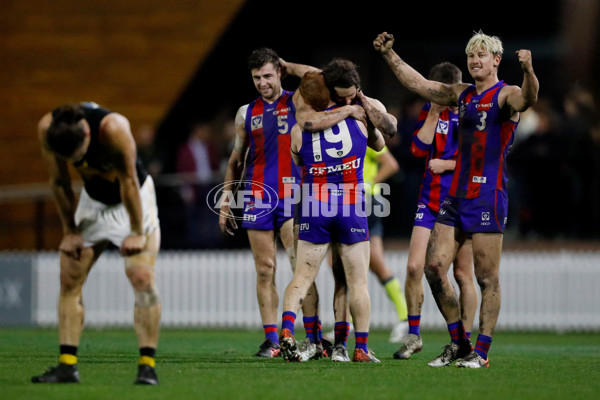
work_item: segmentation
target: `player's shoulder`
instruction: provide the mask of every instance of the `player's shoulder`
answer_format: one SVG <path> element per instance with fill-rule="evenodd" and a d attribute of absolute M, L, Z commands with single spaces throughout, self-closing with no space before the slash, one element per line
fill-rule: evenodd
<path fill-rule="evenodd" d="M 52 112 L 48 112 L 42 116 L 38 122 L 38 131 L 47 131 L 52 122 Z"/>
<path fill-rule="evenodd" d="M 124 129 L 129 130 L 130 126 L 129 121 L 125 116 L 119 113 L 115 112 L 110 112 L 103 117 L 100 123 L 100 130 L 109 133 L 116 131 L 120 131 Z"/>

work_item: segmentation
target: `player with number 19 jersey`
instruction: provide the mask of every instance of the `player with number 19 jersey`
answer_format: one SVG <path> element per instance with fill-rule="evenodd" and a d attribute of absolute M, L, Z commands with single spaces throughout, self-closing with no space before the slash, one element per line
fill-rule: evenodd
<path fill-rule="evenodd" d="M 506 157 L 513 140 L 518 121 L 514 121 L 498 107 L 498 96 L 505 83 L 501 81 L 479 94 L 473 84 L 459 95 L 459 147 L 457 161 L 448 197 L 442 206 L 438 222 L 456 225 L 455 219 L 460 215 L 460 225 L 463 230 L 470 233 L 483 232 L 503 232 L 506 223 L 508 207 Z"/>
<path fill-rule="evenodd" d="M 300 214 L 300 224 L 299 239 L 314 243 L 324 243 L 335 242 L 349 244 L 368 240 L 368 223 L 365 208 L 365 196 L 363 178 L 364 161 L 367 145 L 367 138 L 354 118 L 348 118 L 330 128 L 317 132 L 302 132 L 302 143 L 299 154 L 303 162 L 302 171 L 302 198 Z"/>
<path fill-rule="evenodd" d="M 292 99 L 294 92 L 283 90 L 282 94 L 276 101 L 271 104 L 259 97 L 247 106 L 245 117 L 245 129 L 249 136 L 249 152 L 246 164 L 248 168 L 246 176 L 247 181 L 245 190 L 253 192 L 251 198 L 244 205 L 244 220 L 241 226 L 249 229 L 268 230 L 280 228 L 282 224 L 293 216 L 293 209 L 286 210 L 284 199 L 293 197 L 295 188 L 299 187 L 300 176 L 299 169 L 293 161 L 290 154 L 291 138 L 291 128 L 296 124 L 295 109 Z M 271 212 L 265 212 L 265 208 L 276 208 Z"/>

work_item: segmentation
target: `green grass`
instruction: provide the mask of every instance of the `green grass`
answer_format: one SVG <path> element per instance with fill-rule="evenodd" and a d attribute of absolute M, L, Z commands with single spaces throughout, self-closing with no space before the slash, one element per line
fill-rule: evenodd
<path fill-rule="evenodd" d="M 381 360 L 381 364 L 333 363 L 328 359 L 303 363 L 287 363 L 280 359 L 258 359 L 251 356 L 262 340 L 260 331 L 163 329 L 157 359 L 157 371 L 161 384 L 156 387 L 141 387 L 133 385 L 137 361 L 136 339 L 132 329 L 85 330 L 79 352 L 79 369 L 81 380 L 80 385 L 47 385 L 30 383 L 30 377 L 41 373 L 57 361 L 57 332 L 53 329 L 6 329 L 0 329 L 0 398 L 9 400 L 22 399 L 113 399 L 117 400 L 136 399 L 322 399 L 427 399 L 444 400 L 461 399 L 600 399 L 600 335 L 591 333 L 573 334 L 497 332 L 491 349 L 489 369 L 473 370 L 428 367 L 427 362 L 439 354 L 449 338 L 446 332 L 423 332 L 425 348 L 408 361 L 393 360 L 391 356 L 399 345 L 387 343 L 388 332 L 372 332 L 368 343 Z M 353 349 L 352 337 L 348 348 Z"/>

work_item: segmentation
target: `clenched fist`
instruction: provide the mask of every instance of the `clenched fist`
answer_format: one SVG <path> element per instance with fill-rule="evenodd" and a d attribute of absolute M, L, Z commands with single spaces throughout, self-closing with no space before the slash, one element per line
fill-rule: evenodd
<path fill-rule="evenodd" d="M 520 49 L 515 52 L 517 56 L 519 62 L 524 73 L 525 72 L 533 72 L 531 51 L 530 50 Z"/>
<path fill-rule="evenodd" d="M 373 43 L 375 50 L 383 54 L 387 53 L 392 47 L 394 43 L 394 38 L 392 34 L 388 34 L 387 32 L 383 32 L 377 36 Z"/>

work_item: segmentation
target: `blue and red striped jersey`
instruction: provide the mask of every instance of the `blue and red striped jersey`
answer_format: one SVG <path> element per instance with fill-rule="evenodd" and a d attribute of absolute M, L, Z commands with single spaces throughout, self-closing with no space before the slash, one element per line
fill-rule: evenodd
<path fill-rule="evenodd" d="M 317 132 L 302 132 L 302 143 L 299 153 L 303 161 L 302 174 L 303 189 L 307 183 L 309 194 L 321 201 L 328 202 L 331 190 L 343 191 L 343 204 L 358 204 L 364 199 L 364 188 L 357 188 L 358 184 L 363 184 L 363 169 L 367 143 L 367 139 L 353 118 L 347 118 L 330 128 Z"/>
<path fill-rule="evenodd" d="M 254 182 L 247 190 L 252 190 L 254 197 L 263 198 L 263 185 L 268 186 L 278 193 L 279 199 L 290 197 L 294 186 L 298 187 L 300 179 L 299 169 L 293 161 L 290 154 L 291 142 L 290 134 L 292 127 L 296 124 L 295 107 L 292 100 L 293 92 L 284 90 L 281 96 L 271 104 L 266 102 L 260 97 L 248 105 L 245 121 L 245 128 L 249 136 L 249 153 L 247 163 L 247 180 Z"/>
<path fill-rule="evenodd" d="M 498 98 L 501 88 L 506 85 L 500 80 L 498 83 L 481 93 L 477 94 L 475 85 L 471 85 L 459 96 L 459 149 L 456 166 L 449 194 L 459 198 L 476 198 L 485 193 L 494 190 L 499 190 L 506 193 L 507 178 L 506 159 L 509 148 L 513 141 L 518 122 L 512 121 L 509 115 L 502 113 L 498 103 Z"/>
<path fill-rule="evenodd" d="M 419 194 L 419 202 L 426 204 L 433 211 L 438 212 L 442 202 L 448 194 L 454 171 L 447 171 L 441 174 L 433 174 L 427 167 L 431 159 L 455 160 L 457 155 L 458 143 L 458 114 L 447 108 L 440 114 L 436 128 L 433 140 L 431 144 L 425 144 L 418 138 L 417 134 L 422 127 L 431 107 L 431 103 L 426 103 L 420 112 L 418 121 L 413 136 L 413 140 L 411 144 L 411 153 L 416 157 L 426 157 L 425 168 Z"/>

